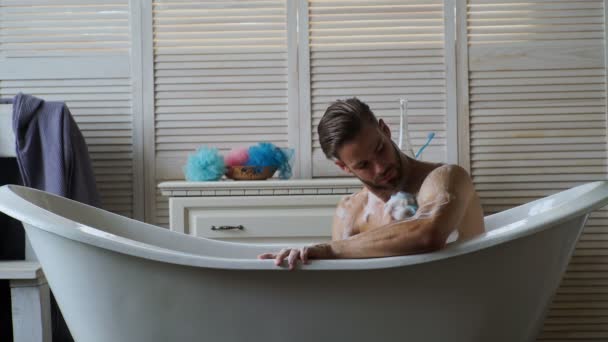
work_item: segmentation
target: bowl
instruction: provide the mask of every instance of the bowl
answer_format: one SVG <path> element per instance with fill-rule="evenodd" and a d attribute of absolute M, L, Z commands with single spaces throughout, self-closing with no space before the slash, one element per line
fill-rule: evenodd
<path fill-rule="evenodd" d="M 234 180 L 264 180 L 269 178 L 273 176 L 277 169 L 277 167 L 271 166 L 232 166 L 227 169 L 226 175 L 227 177 Z"/>

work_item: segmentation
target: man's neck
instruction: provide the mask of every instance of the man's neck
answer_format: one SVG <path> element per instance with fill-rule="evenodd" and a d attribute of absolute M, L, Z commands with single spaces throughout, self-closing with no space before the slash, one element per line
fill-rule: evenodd
<path fill-rule="evenodd" d="M 383 202 L 387 202 L 393 194 L 403 191 L 408 191 L 410 182 L 408 180 L 411 173 L 410 167 L 413 165 L 412 160 L 410 160 L 401 152 L 399 152 L 400 166 L 401 174 L 400 181 L 394 187 L 386 188 L 381 188 L 375 187 L 371 184 L 363 183 L 366 190 L 382 200 Z"/>
<path fill-rule="evenodd" d="M 364 185 L 367 190 L 375 195 L 383 201 L 387 202 L 391 196 L 399 192 L 405 192 L 413 194 L 417 194 L 426 176 L 435 168 L 442 164 L 437 164 L 419 161 L 409 157 L 399 150 L 400 165 L 402 172 L 400 182 L 391 188 L 382 189 L 376 188 L 367 184 Z"/>

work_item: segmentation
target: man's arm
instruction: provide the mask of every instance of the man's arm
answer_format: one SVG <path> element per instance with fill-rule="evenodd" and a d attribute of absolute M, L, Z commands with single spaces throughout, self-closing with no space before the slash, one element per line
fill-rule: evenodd
<path fill-rule="evenodd" d="M 353 194 L 342 198 L 338 204 L 334 213 L 332 227 L 332 241 L 341 240 L 357 233 L 354 228 L 355 214 L 353 210 Z M 325 244 L 321 244 L 308 247 L 304 247 L 300 249 L 294 249 L 286 248 L 282 249 L 277 253 L 264 253 L 257 256 L 261 259 L 275 259 L 275 263 L 279 266 L 286 257 L 287 257 L 290 270 L 294 268 L 297 259 L 301 259 L 303 263 L 308 263 L 308 257 L 313 258 L 320 258 L 327 257 L 329 249 L 329 245 Z"/>
<path fill-rule="evenodd" d="M 451 232 L 459 226 L 475 193 L 473 184 L 467 172 L 457 165 L 444 165 L 432 171 L 424 181 L 418 194 L 418 202 L 419 208 L 415 216 L 407 219 L 371 229 L 343 240 L 339 240 L 297 249 L 284 249 L 277 253 L 265 253 L 258 257 L 262 259 L 275 259 L 276 265 L 281 265 L 282 261 L 287 258 L 289 268 L 294 269 L 296 261 L 300 258 L 304 264 L 310 259 L 355 258 L 365 258 L 404 255 L 434 251 L 443 247 Z"/>
<path fill-rule="evenodd" d="M 310 253 L 311 258 L 317 256 L 322 250 L 329 254 L 321 257 L 328 258 L 357 258 L 380 257 L 413 254 L 433 251 L 442 248 L 451 232 L 455 230 L 464 216 L 475 191 L 471 180 L 467 172 L 462 168 L 456 165 L 444 165 L 432 171 L 423 182 L 418 197 L 419 209 L 414 217 L 369 230 L 345 240 L 333 241 L 327 246 L 320 246 L 319 253 Z"/>
<path fill-rule="evenodd" d="M 356 216 L 356 202 L 355 197 L 360 193 L 356 193 L 351 195 L 345 196 L 339 202 L 333 216 L 332 233 L 332 241 L 341 240 L 357 234 L 359 233 L 359 228 L 355 226 Z"/>
<path fill-rule="evenodd" d="M 342 239 L 345 227 L 344 216 L 343 218 L 345 207 L 344 208 L 345 200 L 343 197 L 338 204 L 336 209 L 334 213 L 332 227 L 332 241 L 334 241 Z"/>

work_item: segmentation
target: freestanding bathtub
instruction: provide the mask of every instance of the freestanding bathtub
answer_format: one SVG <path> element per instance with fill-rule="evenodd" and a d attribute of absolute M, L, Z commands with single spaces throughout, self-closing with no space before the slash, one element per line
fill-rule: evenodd
<path fill-rule="evenodd" d="M 0 187 L 0 210 L 24 223 L 25 229 L 71 331 L 77 341 L 147 341 L 307 341 L 393 341 L 510 342 L 533 341 L 540 330 L 546 310 L 564 272 L 589 212 L 608 204 L 608 182 L 593 182 L 485 218 L 488 232 L 472 240 L 452 243 L 439 252 L 409 256 L 352 260 L 316 260 L 293 271 L 275 266 L 272 260 L 257 260 L 255 255 L 278 247 L 221 242 L 189 236 L 130 219 L 40 191 L 13 185 Z"/>

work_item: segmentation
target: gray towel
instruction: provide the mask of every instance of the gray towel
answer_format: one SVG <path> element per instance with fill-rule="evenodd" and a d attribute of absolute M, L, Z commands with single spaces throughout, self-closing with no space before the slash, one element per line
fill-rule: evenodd
<path fill-rule="evenodd" d="M 15 96 L 13 103 L 13 129 L 16 139 L 16 154 L 20 172 L 25 186 L 42 190 L 97 207 L 101 204 L 86 143 L 78 127 L 65 103 L 45 101 L 30 95 L 20 93 Z"/>

